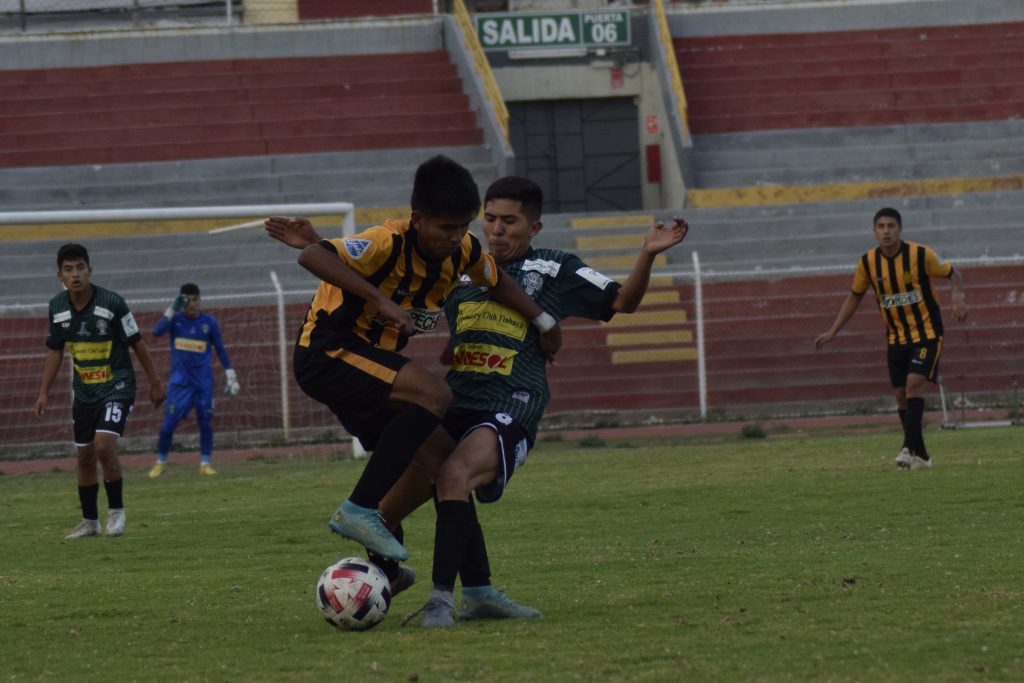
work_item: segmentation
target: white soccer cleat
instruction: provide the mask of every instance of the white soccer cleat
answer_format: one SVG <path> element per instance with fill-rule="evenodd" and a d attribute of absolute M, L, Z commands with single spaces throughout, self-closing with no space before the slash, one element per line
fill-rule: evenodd
<path fill-rule="evenodd" d="M 126 518 L 124 509 L 109 509 L 108 514 L 105 532 L 107 536 L 113 537 L 120 536 L 124 533 L 125 522 Z"/>
<path fill-rule="evenodd" d="M 100 534 L 100 525 L 98 520 L 83 519 L 64 539 L 75 539 L 92 536 L 96 536 Z"/>
<path fill-rule="evenodd" d="M 903 447 L 902 449 L 893 461 L 894 464 L 901 468 L 906 468 L 908 469 L 912 467 L 914 456 L 907 447 Z"/>
<path fill-rule="evenodd" d="M 912 463 L 909 469 L 916 470 L 914 469 L 932 468 L 934 462 L 930 459 L 925 459 L 915 455 L 914 454 Z"/>

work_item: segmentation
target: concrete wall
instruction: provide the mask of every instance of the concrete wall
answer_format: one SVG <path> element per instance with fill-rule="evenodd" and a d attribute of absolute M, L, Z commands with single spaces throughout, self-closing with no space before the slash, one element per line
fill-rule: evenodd
<path fill-rule="evenodd" d="M 772 4 L 687 7 L 667 6 L 671 34 L 676 37 L 813 32 L 886 28 L 898 28 L 1020 21 L 1024 20 L 1024 0 L 865 0 L 855 3 L 842 0 L 833 0 L 796 5 L 786 3 Z"/>

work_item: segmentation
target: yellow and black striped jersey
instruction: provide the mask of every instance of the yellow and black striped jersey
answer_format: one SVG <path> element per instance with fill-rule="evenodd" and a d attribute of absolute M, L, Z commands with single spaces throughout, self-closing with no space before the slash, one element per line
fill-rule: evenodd
<path fill-rule="evenodd" d="M 874 289 L 881 316 L 888 329 L 888 344 L 893 345 L 915 344 L 925 340 L 934 340 L 942 337 L 943 329 L 939 305 L 932 282 L 933 277 L 949 278 L 953 271 L 952 265 L 941 261 L 932 249 L 924 245 L 903 241 L 898 252 L 891 258 L 884 255 L 880 247 L 872 249 L 863 255 L 858 263 L 852 286 L 853 294 L 864 295 L 870 286 Z"/>
<path fill-rule="evenodd" d="M 440 261 L 425 260 L 416 245 L 417 230 L 410 228 L 409 221 L 391 220 L 350 237 L 322 241 L 321 245 L 331 250 L 349 267 L 409 312 L 418 331 L 431 331 L 437 326 L 448 287 L 464 273 L 476 284 L 491 288 L 497 283 L 498 269 L 492 257 L 484 252 L 478 239 L 467 231 L 458 250 L 451 256 Z M 382 319 L 376 306 L 361 298 L 322 281 L 309 307 L 297 341 L 297 346 L 328 351 L 343 347 L 345 339 L 354 334 L 379 348 L 397 351 L 406 345 L 408 337 Z"/>

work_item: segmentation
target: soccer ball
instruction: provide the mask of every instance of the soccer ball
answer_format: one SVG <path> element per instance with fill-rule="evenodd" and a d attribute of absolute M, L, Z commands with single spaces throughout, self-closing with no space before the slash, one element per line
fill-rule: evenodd
<path fill-rule="evenodd" d="M 388 579 L 382 570 L 367 560 L 357 557 L 349 557 L 339 560 L 325 569 L 319 578 L 316 589 L 316 604 L 327 622 L 339 630 L 354 631 L 366 630 L 376 626 L 385 616 L 391 604 L 391 587 Z"/>

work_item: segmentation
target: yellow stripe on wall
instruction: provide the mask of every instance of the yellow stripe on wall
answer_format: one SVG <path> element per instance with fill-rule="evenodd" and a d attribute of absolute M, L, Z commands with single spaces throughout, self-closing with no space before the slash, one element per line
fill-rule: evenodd
<path fill-rule="evenodd" d="M 669 310 L 665 311 L 639 312 L 631 314 L 616 315 L 609 321 L 601 324 L 605 326 L 648 326 L 678 324 L 687 323 L 687 314 L 685 310 Z"/>
<path fill-rule="evenodd" d="M 574 229 L 597 229 L 631 227 L 650 227 L 656 220 L 653 215 L 642 214 L 642 215 L 601 216 L 587 217 L 578 217 L 570 219 L 569 226 Z"/>
<path fill-rule="evenodd" d="M 633 346 L 689 343 L 693 342 L 693 331 L 684 329 L 682 330 L 672 330 L 649 332 L 636 332 L 608 333 L 606 341 L 608 346 Z"/>
<path fill-rule="evenodd" d="M 612 353 L 612 364 L 660 361 L 695 360 L 697 357 L 697 352 L 695 348 L 679 348 L 677 349 L 643 350 L 616 351 Z"/>
<path fill-rule="evenodd" d="M 700 208 L 788 204 L 937 195 L 947 195 L 1024 189 L 1024 175 L 994 177 L 937 179 L 913 181 L 873 181 L 814 185 L 762 186 L 691 190 L 687 194 L 687 207 Z"/>

